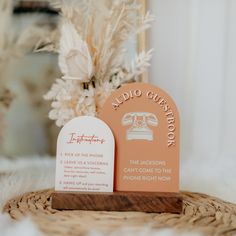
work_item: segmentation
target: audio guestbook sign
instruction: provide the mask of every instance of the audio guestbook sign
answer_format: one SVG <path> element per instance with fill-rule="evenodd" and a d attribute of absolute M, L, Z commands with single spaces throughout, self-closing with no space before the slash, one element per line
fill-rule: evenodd
<path fill-rule="evenodd" d="M 152 85 L 144 83 L 131 83 L 123 86 L 114 92 L 107 100 L 98 117 L 103 120 L 111 129 L 115 138 L 116 149 L 115 152 L 115 190 L 120 191 L 138 191 L 161 192 L 179 192 L 179 115 L 175 103 L 168 94 L 161 89 Z"/>

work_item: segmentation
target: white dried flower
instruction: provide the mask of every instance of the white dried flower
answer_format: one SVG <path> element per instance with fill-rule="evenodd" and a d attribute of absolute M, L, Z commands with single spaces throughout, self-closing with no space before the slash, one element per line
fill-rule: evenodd
<path fill-rule="evenodd" d="M 85 115 L 96 116 L 96 110 L 94 98 L 94 91 L 92 87 L 87 88 L 89 89 L 84 89 L 78 81 L 70 80 L 57 79 L 53 85 L 51 89 L 44 97 L 47 100 L 52 100 L 52 109 L 49 113 L 49 118 L 56 121 L 56 126 L 62 126 L 66 124 L 70 120 L 78 116 Z"/>
<path fill-rule="evenodd" d="M 112 74 L 111 81 L 113 88 L 117 89 L 118 88 L 124 83 L 128 81 L 127 80 L 129 77 L 129 73 L 124 69 L 120 69 L 120 70 L 113 75 Z"/>
<path fill-rule="evenodd" d="M 98 114 L 99 112 L 103 106 L 106 100 L 115 89 L 113 88 L 113 84 L 107 81 L 105 81 L 100 85 L 96 85 L 95 96 L 95 101 Z"/>
<path fill-rule="evenodd" d="M 96 115 L 96 111 L 94 95 L 94 90 L 91 86 L 87 89 L 84 89 L 81 93 L 78 100 L 76 107 L 76 115 L 79 116 L 83 115 L 94 116 Z"/>
<path fill-rule="evenodd" d="M 78 80 L 82 82 L 89 82 L 92 76 L 93 72 L 93 64 L 92 60 L 87 43 L 83 41 L 81 37 L 76 30 L 72 23 L 68 22 L 63 22 L 61 29 L 61 34 L 59 54 L 59 66 L 63 74 L 63 79 L 73 79 Z"/>

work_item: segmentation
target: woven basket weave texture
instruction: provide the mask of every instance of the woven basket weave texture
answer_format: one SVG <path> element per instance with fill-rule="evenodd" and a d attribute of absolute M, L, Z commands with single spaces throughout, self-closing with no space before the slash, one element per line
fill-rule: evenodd
<path fill-rule="evenodd" d="M 97 230 L 106 234 L 128 227 L 133 232 L 138 232 L 147 226 L 154 231 L 162 228 L 169 227 L 182 231 L 193 231 L 202 233 L 205 235 L 236 235 L 236 205 L 231 203 L 226 202 L 214 197 L 198 193 L 182 192 L 184 201 L 182 215 L 165 213 L 161 214 L 134 212 L 115 212 L 81 211 L 77 210 L 69 211 L 59 211 L 51 208 L 51 195 L 53 190 L 42 191 L 27 193 L 22 196 L 10 200 L 5 206 L 4 211 L 9 213 L 12 218 L 16 220 L 20 220 L 26 216 L 30 215 L 33 220 L 38 226 L 41 231 L 47 235 L 54 236 L 64 236 L 85 235 L 91 230 Z"/>

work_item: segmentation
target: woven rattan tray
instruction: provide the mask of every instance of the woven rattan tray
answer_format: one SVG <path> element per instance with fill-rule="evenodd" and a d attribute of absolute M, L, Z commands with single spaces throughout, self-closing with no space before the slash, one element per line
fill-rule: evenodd
<path fill-rule="evenodd" d="M 175 228 L 181 231 L 191 230 L 203 233 L 205 235 L 232 235 L 236 234 L 236 205 L 221 200 L 204 194 L 184 192 L 182 193 L 184 201 L 182 214 L 161 214 L 134 212 L 107 212 L 85 211 L 59 211 L 51 209 L 51 195 L 53 190 L 45 190 L 37 192 L 27 193 L 22 196 L 10 200 L 5 206 L 4 211 L 9 213 L 12 218 L 16 220 L 20 220 L 27 215 L 31 216 L 34 222 L 38 225 L 39 229 L 47 235 L 67 236 L 80 235 L 84 235 L 91 230 L 97 230 L 106 234 L 122 228 L 120 227 L 127 227 L 135 232 L 136 230 L 139 231 L 145 227 L 149 226 L 151 230 L 155 230 L 167 227 Z"/>

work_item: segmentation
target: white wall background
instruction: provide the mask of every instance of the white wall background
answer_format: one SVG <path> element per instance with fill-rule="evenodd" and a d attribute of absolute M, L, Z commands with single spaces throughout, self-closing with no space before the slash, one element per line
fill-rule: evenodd
<path fill-rule="evenodd" d="M 150 9 L 157 17 L 150 34 L 150 46 L 155 48 L 155 53 L 152 62 L 152 66 L 150 70 L 150 78 L 151 82 L 165 89 L 175 99 L 181 114 L 183 151 L 198 154 L 200 158 L 205 158 L 205 156 L 236 155 L 236 54 L 236 0 L 150 0 Z"/>
<path fill-rule="evenodd" d="M 156 15 L 156 20 L 150 33 L 150 46 L 155 48 L 155 54 L 152 61 L 152 66 L 150 70 L 150 78 L 151 82 L 165 89 L 175 100 L 180 111 L 181 119 L 181 157 L 183 163 L 195 160 L 195 169 L 197 164 L 202 165 L 202 169 L 198 169 L 198 175 L 201 176 L 201 172 L 204 168 L 204 162 L 211 160 L 207 165 L 208 170 L 213 169 L 209 173 L 209 177 L 213 178 L 220 175 L 226 182 L 229 181 L 227 175 L 230 171 L 235 172 L 236 162 L 236 0 L 149 0 L 149 10 Z"/>

